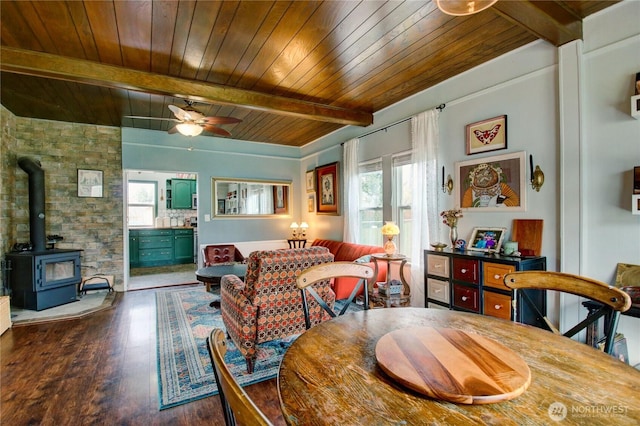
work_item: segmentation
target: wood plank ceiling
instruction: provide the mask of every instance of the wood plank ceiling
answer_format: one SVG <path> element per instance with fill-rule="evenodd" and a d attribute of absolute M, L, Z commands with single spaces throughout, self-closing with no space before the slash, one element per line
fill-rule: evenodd
<path fill-rule="evenodd" d="M 236 139 L 296 146 L 301 146 L 348 124 L 366 126 L 372 122 L 373 113 L 458 74 L 540 38 L 557 46 L 582 37 L 582 19 L 617 2 L 613 1 L 500 1 L 488 10 L 467 17 L 454 17 L 441 13 L 432 1 L 9 1 L 0 1 L 1 29 L 1 103 L 16 116 L 103 125 L 168 131 L 175 123 L 168 121 L 132 119 L 125 116 L 174 117 L 167 105 L 185 106 L 184 99 L 195 100 L 194 107 L 207 116 L 232 116 L 244 120 L 238 124 L 221 125 Z"/>

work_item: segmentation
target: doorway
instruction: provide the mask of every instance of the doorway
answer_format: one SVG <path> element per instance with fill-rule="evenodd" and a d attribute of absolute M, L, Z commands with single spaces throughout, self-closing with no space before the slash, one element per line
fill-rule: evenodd
<path fill-rule="evenodd" d="M 168 172 L 133 170 L 126 170 L 125 175 L 125 215 L 126 255 L 125 264 L 127 265 L 125 291 L 196 283 L 195 272 L 197 268 L 197 225 L 198 221 L 197 198 L 197 174 L 189 172 Z"/>

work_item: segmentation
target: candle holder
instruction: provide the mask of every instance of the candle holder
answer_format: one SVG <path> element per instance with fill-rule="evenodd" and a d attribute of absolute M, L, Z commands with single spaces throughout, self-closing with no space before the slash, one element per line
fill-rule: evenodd
<path fill-rule="evenodd" d="M 453 180 L 450 174 L 447 175 L 447 177 L 446 182 L 444 177 L 445 175 L 445 169 L 443 165 L 442 172 L 442 192 L 451 195 L 451 194 L 453 190 Z"/>

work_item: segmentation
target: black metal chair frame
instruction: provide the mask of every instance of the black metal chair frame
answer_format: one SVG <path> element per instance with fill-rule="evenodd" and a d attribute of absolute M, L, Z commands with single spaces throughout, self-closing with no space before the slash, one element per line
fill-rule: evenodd
<path fill-rule="evenodd" d="M 363 289 L 364 303 L 363 309 L 369 309 L 369 300 L 368 283 L 373 278 L 374 270 L 370 266 L 351 262 L 333 262 L 314 266 L 302 272 L 297 279 L 297 286 L 301 289 L 302 300 L 306 329 L 311 329 L 311 321 L 309 311 L 309 305 L 306 292 L 308 292 L 323 309 L 326 312 L 333 318 L 343 315 L 348 309 L 350 304 L 355 301 L 360 289 Z M 347 299 L 345 304 L 341 310 L 337 313 L 322 299 L 312 286 L 316 283 L 324 280 L 328 280 L 339 277 L 348 277 L 359 278 L 358 282 Z"/>
<path fill-rule="evenodd" d="M 504 279 L 505 285 L 516 292 L 520 289 L 536 289 L 553 290 L 572 294 L 592 300 L 595 304 L 588 312 L 585 318 L 566 332 L 562 333 L 541 313 L 525 291 L 520 292 L 523 301 L 542 318 L 549 331 L 568 337 L 572 337 L 604 317 L 609 320 L 605 322 L 605 339 L 604 352 L 608 354 L 612 353 L 620 313 L 626 311 L 631 305 L 630 296 L 616 288 L 592 279 L 571 274 L 546 271 L 521 271 L 507 274 Z"/>

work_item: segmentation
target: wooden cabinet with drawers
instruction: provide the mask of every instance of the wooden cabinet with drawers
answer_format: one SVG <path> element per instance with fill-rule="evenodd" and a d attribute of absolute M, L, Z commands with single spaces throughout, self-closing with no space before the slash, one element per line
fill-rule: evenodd
<path fill-rule="evenodd" d="M 543 327 L 543 320 L 536 315 L 525 302 L 518 300 L 517 318 L 514 318 L 513 293 L 503 282 L 505 275 L 511 272 L 529 270 L 546 270 L 546 257 L 532 257 L 520 258 L 472 251 L 464 252 L 448 250 L 441 251 L 425 250 L 425 306 L 436 307 L 471 312 L 520 322 Z M 525 290 L 543 314 L 546 314 L 546 292 L 538 290 Z"/>

